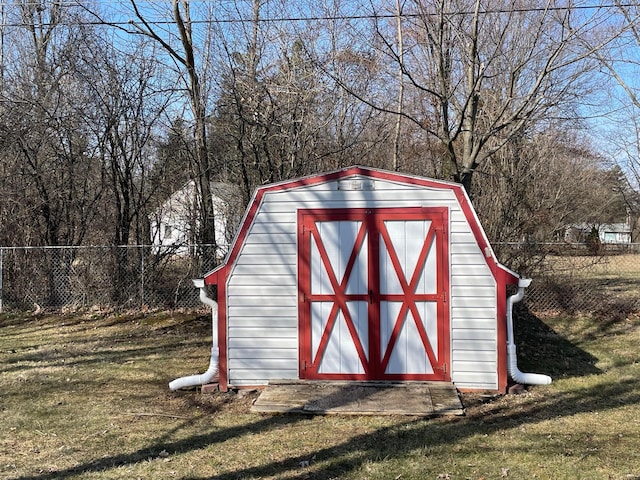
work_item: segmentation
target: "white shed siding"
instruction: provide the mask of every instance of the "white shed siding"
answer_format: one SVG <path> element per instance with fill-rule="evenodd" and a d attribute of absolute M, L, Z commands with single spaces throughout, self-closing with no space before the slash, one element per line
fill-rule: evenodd
<path fill-rule="evenodd" d="M 262 213 L 256 216 L 247 236 L 241 252 L 232 268 L 227 289 L 227 311 L 229 321 L 227 326 L 228 354 L 227 360 L 229 383 L 238 386 L 265 384 L 269 378 L 297 378 L 297 328 L 297 263 L 296 216 L 295 211 L 274 214 Z"/>
<path fill-rule="evenodd" d="M 374 190 L 341 190 L 350 179 L 333 181 L 290 189 L 266 192 L 254 217 L 253 222 L 228 277 L 227 300 L 228 384 L 237 386 L 266 384 L 270 378 L 298 378 L 298 356 L 297 209 L 330 208 L 449 207 L 450 303 L 452 380 L 461 388 L 497 388 L 496 311 L 496 283 L 453 191 L 446 189 L 435 189 L 375 179 Z"/>
<path fill-rule="evenodd" d="M 450 218 L 451 332 L 452 345 L 451 358 L 451 379 L 460 388 L 498 389 L 497 363 L 496 282 L 485 260 L 485 254 L 480 248 L 465 215 L 459 207 L 451 210 Z"/>

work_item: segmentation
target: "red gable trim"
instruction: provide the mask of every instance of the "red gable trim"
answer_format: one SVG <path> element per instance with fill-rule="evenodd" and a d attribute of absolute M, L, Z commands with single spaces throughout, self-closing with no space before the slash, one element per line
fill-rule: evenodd
<path fill-rule="evenodd" d="M 448 189 L 453 191 L 470 225 L 476 241 L 485 254 L 485 258 L 495 275 L 498 275 L 497 269 L 499 265 L 496 261 L 489 243 L 466 193 L 461 185 L 455 183 L 418 177 L 382 170 L 374 169 L 358 166 L 354 166 L 345 169 L 264 186 L 257 189 L 252 200 L 230 251 L 223 264 L 205 275 L 205 284 L 218 284 L 226 280 L 226 275 L 224 271 L 229 265 L 233 265 L 248 234 L 249 228 L 258 211 L 265 194 L 279 191 L 320 184 L 356 175 L 399 183 L 439 189 Z"/>

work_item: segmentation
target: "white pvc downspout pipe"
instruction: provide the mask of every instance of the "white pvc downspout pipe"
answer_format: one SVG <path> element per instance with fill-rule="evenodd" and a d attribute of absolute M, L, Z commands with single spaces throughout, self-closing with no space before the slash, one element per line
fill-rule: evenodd
<path fill-rule="evenodd" d="M 219 365 L 219 350 L 218 345 L 217 322 L 218 306 L 216 301 L 208 297 L 206 290 L 205 284 L 203 279 L 193 279 L 194 287 L 199 288 L 200 292 L 199 297 L 202 303 L 210 306 L 212 310 L 212 340 L 211 357 L 209 367 L 205 373 L 182 377 L 174 380 L 169 383 L 170 390 L 173 391 L 183 388 L 207 384 L 218 379 Z"/>
<path fill-rule="evenodd" d="M 520 279 L 518 285 L 518 292 L 508 298 L 507 305 L 507 336 L 508 370 L 510 376 L 516 383 L 531 385 L 549 385 L 552 381 L 551 377 L 542 374 L 530 373 L 524 373 L 519 370 L 517 366 L 517 360 L 516 347 L 514 339 L 513 318 L 513 305 L 523 299 L 525 288 L 530 285 L 532 279 Z"/>

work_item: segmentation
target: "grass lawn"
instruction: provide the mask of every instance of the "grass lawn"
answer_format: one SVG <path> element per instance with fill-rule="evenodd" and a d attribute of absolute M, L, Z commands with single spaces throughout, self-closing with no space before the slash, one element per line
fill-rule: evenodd
<path fill-rule="evenodd" d="M 552 374 L 553 385 L 533 388 L 521 395 L 497 396 L 463 395 L 467 416 L 439 418 L 254 415 L 248 409 L 258 394 L 170 392 L 166 384 L 174 378 L 207 369 L 210 329 L 208 315 L 169 313 L 122 315 L 88 313 L 60 316 L 0 315 L 0 479 L 161 479 L 182 478 L 255 479 L 260 478 L 335 479 L 640 479 L 640 318 L 579 317 L 539 319 L 521 312 L 517 328 L 521 370 Z"/>

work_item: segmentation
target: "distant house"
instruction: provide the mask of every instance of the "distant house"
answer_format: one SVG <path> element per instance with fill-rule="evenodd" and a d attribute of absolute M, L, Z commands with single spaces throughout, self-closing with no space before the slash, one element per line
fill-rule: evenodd
<path fill-rule="evenodd" d="M 167 251 L 176 254 L 187 254 L 191 245 L 196 242 L 196 236 L 199 226 L 199 220 L 197 212 L 198 194 L 194 180 L 189 182 L 172 194 L 153 214 L 150 220 L 151 226 L 151 244 L 159 249 L 166 247 Z M 218 249 L 217 254 L 221 257 L 226 255 L 236 227 L 240 221 L 239 214 L 242 208 L 237 187 L 230 184 L 217 182 L 211 184 L 214 212 L 215 236 Z"/>
<path fill-rule="evenodd" d="M 576 242 L 583 243 L 595 228 L 598 233 L 598 237 L 601 243 L 612 244 L 628 244 L 632 243 L 632 228 L 629 221 L 622 223 L 617 223 L 596 225 L 583 223 L 584 224 L 576 224 L 568 226 L 565 230 L 565 241 L 570 242 Z"/>

